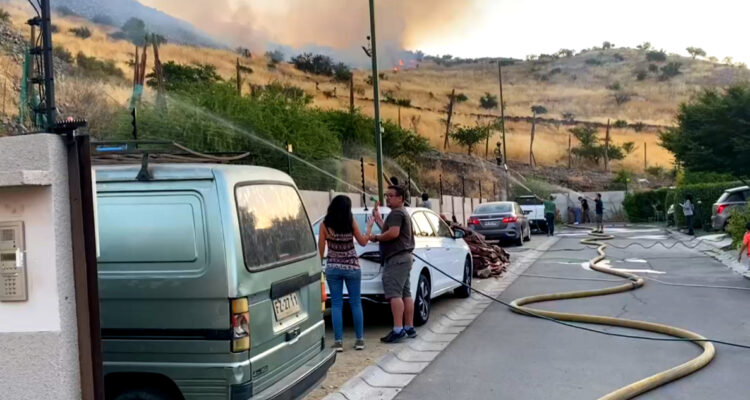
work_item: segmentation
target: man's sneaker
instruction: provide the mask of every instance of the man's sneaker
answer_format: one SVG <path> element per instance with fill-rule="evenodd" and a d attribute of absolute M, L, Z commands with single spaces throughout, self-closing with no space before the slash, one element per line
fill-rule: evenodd
<path fill-rule="evenodd" d="M 360 339 L 359 339 L 357 340 L 356 341 L 354 347 L 355 350 L 364 350 L 365 348 L 365 344 L 364 340 Z"/>
<path fill-rule="evenodd" d="M 415 329 L 412 327 L 408 328 L 405 328 L 404 331 L 406 334 L 408 338 L 415 338 L 417 337 L 417 333 Z"/>
<path fill-rule="evenodd" d="M 400 341 L 407 336 L 406 332 L 402 329 L 399 333 L 395 333 L 392 329 L 387 336 L 381 338 L 380 341 L 384 343 L 395 343 Z"/>
<path fill-rule="evenodd" d="M 335 341 L 332 347 L 336 352 L 342 352 L 344 351 L 342 342 L 340 341 Z"/>

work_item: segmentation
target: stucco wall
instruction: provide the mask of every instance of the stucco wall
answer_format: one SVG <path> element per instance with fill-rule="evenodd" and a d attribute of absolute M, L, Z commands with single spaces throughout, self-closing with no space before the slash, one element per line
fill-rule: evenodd
<path fill-rule="evenodd" d="M 0 138 L 0 221 L 23 221 L 25 230 L 28 302 L 0 302 L 0 393 L 0 399 L 80 399 L 80 378 L 79 374 L 72 256 L 70 234 L 70 209 L 68 195 L 66 147 L 58 135 L 31 135 Z"/>

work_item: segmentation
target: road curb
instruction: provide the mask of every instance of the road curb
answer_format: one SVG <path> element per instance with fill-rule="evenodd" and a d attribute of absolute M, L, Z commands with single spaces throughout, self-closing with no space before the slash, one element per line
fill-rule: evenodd
<path fill-rule="evenodd" d="M 494 302 L 489 299 L 474 292 L 469 298 L 428 326 L 419 329 L 419 336 L 415 339 L 407 339 L 381 358 L 373 365 L 369 366 L 344 384 L 339 391 L 329 394 L 324 400 L 391 400 L 434 360 L 459 335 Z M 511 252 L 512 262 L 505 275 L 493 281 L 485 288 L 484 292 L 496 298 L 542 255 L 561 238 L 551 237 L 534 251 L 524 252 Z"/>
<path fill-rule="evenodd" d="M 700 246 L 696 246 L 696 249 L 708 255 L 733 271 L 749 279 L 748 268 L 741 263 L 736 261 L 737 256 L 735 250 L 725 250 L 723 249 L 731 243 L 731 239 L 727 237 L 725 240 L 717 241 L 706 240 L 700 237 L 695 237 L 685 234 L 673 229 L 667 228 L 667 232 L 682 241 L 697 240 Z"/>

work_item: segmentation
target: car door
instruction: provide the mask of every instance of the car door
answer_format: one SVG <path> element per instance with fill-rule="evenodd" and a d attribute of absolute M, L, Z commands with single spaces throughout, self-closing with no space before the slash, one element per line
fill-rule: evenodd
<path fill-rule="evenodd" d="M 463 278 L 465 257 L 466 256 L 464 248 L 461 244 L 461 240 L 454 239 L 453 235 L 448 225 L 436 214 L 432 212 L 425 212 L 425 214 L 432 225 L 442 246 L 443 250 L 435 253 L 442 253 L 445 255 L 441 259 L 438 266 L 460 282 Z M 460 283 L 448 278 L 447 287 L 458 287 Z"/>
<path fill-rule="evenodd" d="M 412 220 L 415 231 L 415 244 L 418 243 L 416 247 L 422 251 L 418 254 L 431 264 L 439 268 L 444 270 L 444 265 L 445 251 L 442 246 L 442 242 L 423 211 L 417 211 L 412 216 Z M 448 283 L 448 278 L 443 274 L 436 271 L 432 271 L 431 275 L 432 292 L 445 290 Z"/>

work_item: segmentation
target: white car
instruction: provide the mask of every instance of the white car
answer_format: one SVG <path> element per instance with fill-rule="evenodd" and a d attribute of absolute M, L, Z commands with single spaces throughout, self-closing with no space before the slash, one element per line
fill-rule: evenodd
<path fill-rule="evenodd" d="M 463 233 L 454 233 L 446 223 L 434 212 L 425 208 L 406 208 L 412 219 L 415 242 L 414 254 L 427 261 L 445 272 L 456 281 L 437 271 L 415 256 L 410 279 L 412 296 L 415 301 L 415 325 L 423 325 L 429 318 L 432 299 L 453 291 L 458 297 L 467 297 L 471 294 L 470 286 L 472 282 L 473 265 L 469 247 L 462 238 Z M 363 300 L 383 304 L 388 304 L 384 297 L 382 283 L 382 268 L 381 257 L 378 243 L 369 243 L 363 247 L 354 242 L 359 257 L 362 276 L 361 294 Z M 362 231 L 366 230 L 367 221 L 371 218 L 372 209 L 353 208 L 352 213 Z M 322 217 L 312 225 L 317 238 Z M 379 207 L 384 220 L 390 210 L 385 207 Z M 373 228 L 373 233 L 381 233 L 376 223 Z M 346 286 L 343 291 L 346 297 Z M 459 283 L 464 282 L 468 287 Z"/>

